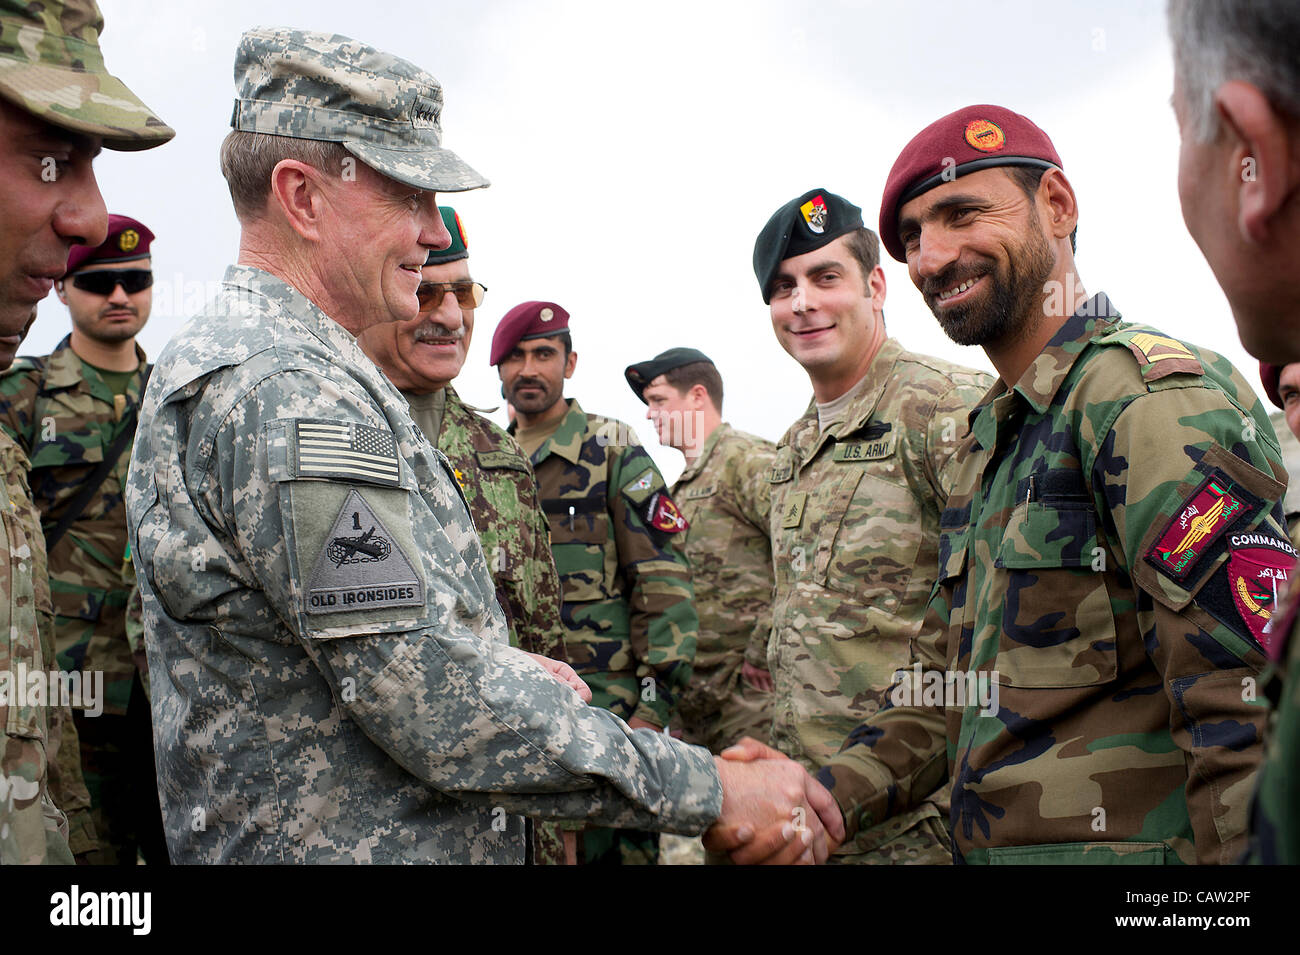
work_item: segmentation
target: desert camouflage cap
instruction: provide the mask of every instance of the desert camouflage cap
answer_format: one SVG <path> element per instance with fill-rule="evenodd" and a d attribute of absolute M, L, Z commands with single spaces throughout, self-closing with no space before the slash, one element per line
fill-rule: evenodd
<path fill-rule="evenodd" d="M 406 185 L 441 192 L 463 191 L 488 186 L 488 181 L 441 144 L 440 115 L 443 103 L 441 86 L 433 76 L 405 60 L 344 36 L 292 29 L 258 27 L 243 33 L 235 59 L 236 100 L 231 125 L 236 130 L 339 143 L 369 166 Z"/>
<path fill-rule="evenodd" d="M 162 145 L 176 134 L 118 79 L 107 72 L 99 45 L 104 20 L 94 0 L 46 0 L 42 2 L 0 1 L 0 96 L 54 125 L 102 138 L 106 148 L 121 150 L 140 150 Z"/>

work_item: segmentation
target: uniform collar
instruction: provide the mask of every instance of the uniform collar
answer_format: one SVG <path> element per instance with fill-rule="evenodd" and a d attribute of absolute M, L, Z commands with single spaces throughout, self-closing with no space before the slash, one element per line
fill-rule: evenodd
<path fill-rule="evenodd" d="M 112 396 L 95 369 L 84 362 L 71 348 L 71 334 L 65 337 L 48 357 L 44 381 L 46 390 L 73 388 L 85 385 L 94 392 L 103 391 L 107 401 L 112 401 Z M 137 342 L 135 348 L 138 361 L 136 372 L 137 377 L 128 388 L 129 393 L 133 390 L 138 391 L 138 382 L 147 365 L 147 358 Z M 88 378 L 84 370 L 88 366 L 94 379 Z"/>
<path fill-rule="evenodd" d="M 579 462 L 587 428 L 587 416 L 576 399 L 568 399 L 569 411 L 561 420 L 556 430 L 538 449 L 533 458 L 533 463 L 538 464 L 550 454 L 554 454 L 575 465 Z"/>
<path fill-rule="evenodd" d="M 236 264 L 228 266 L 224 278 L 224 284 L 249 291 L 268 300 L 276 307 L 274 311 L 292 320 L 320 341 L 329 351 L 337 353 L 345 362 L 361 368 L 376 368 L 372 360 L 365 356 L 352 335 L 299 291 L 281 279 L 256 267 Z"/>
<path fill-rule="evenodd" d="M 886 337 L 865 374 L 853 388 L 857 393 L 847 407 L 841 420 L 833 423 L 824 433 L 820 430 L 815 399 L 811 401 L 804 415 L 794 426 L 790 443 L 800 462 L 814 458 L 824 443 L 832 438 L 837 440 L 858 430 L 872 417 L 883 393 L 892 378 L 895 364 L 904 353 L 902 346 L 891 337 Z"/>
<path fill-rule="evenodd" d="M 700 455 L 692 465 L 686 468 L 678 478 L 678 483 L 693 479 L 703 470 L 717 445 L 726 437 L 732 433 L 731 426 L 723 421 L 710 435 L 702 447 Z"/>

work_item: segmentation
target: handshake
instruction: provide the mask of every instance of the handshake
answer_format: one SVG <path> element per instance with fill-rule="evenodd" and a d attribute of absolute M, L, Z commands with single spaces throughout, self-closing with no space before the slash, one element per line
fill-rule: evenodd
<path fill-rule="evenodd" d="M 735 864 L 822 864 L 845 837 L 842 813 L 830 793 L 798 764 L 781 753 L 747 736 L 715 759 L 723 791 L 722 813 L 705 835 L 704 846 L 712 852 L 727 852 Z"/>

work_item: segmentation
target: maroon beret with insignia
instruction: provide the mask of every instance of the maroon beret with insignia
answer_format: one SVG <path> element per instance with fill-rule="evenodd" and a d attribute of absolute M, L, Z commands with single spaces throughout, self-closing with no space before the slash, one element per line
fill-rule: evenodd
<path fill-rule="evenodd" d="M 905 146 L 892 167 L 883 193 L 879 223 L 881 241 L 894 259 L 905 263 L 905 253 L 898 235 L 898 211 L 910 200 L 945 182 L 985 168 L 1014 165 L 1044 168 L 1062 168 L 1061 160 L 1048 136 L 1029 119 L 1002 107 L 991 105 L 973 105 L 953 112 L 926 127 Z"/>
<path fill-rule="evenodd" d="M 489 365 L 496 366 L 523 340 L 555 336 L 568 331 L 569 313 L 558 304 L 544 301 L 528 301 L 514 307 L 502 318 L 493 335 Z"/>
<path fill-rule="evenodd" d="M 1280 395 L 1280 376 L 1285 366 L 1271 364 L 1261 361 L 1259 367 L 1260 377 L 1267 397 L 1279 408 L 1285 407 Z"/>
<path fill-rule="evenodd" d="M 136 219 L 111 213 L 108 217 L 108 234 L 106 240 L 98 246 L 74 245 L 70 251 L 65 276 L 89 264 L 110 260 L 129 261 L 149 256 L 150 243 L 156 238 L 150 230 Z"/>

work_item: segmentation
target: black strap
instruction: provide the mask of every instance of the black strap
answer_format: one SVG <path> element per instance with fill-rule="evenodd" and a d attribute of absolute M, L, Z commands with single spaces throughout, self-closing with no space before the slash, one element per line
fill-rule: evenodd
<path fill-rule="evenodd" d="M 137 405 L 131 404 L 122 420 L 123 428 L 96 469 L 82 485 L 76 497 L 69 505 L 57 524 L 45 533 L 46 549 L 49 553 L 73 523 L 79 519 L 88 503 L 103 483 L 134 436 L 136 428 Z M 151 365 L 146 367 L 140 389 L 141 401 L 152 369 Z"/>

